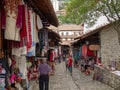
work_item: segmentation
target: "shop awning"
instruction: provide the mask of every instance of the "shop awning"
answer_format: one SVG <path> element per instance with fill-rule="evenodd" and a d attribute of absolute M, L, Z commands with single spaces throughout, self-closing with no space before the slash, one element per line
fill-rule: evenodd
<path fill-rule="evenodd" d="M 98 44 L 99 42 L 99 33 L 100 31 L 106 29 L 104 28 L 108 28 L 111 24 L 109 23 L 105 25 L 93 30 L 89 32 L 84 34 L 81 36 L 74 38 L 75 41 L 71 43 L 73 45 L 71 46 L 79 45 L 79 43 L 83 44 L 84 43 L 87 41 L 88 41 L 94 44 Z"/>
<path fill-rule="evenodd" d="M 57 27 L 59 25 L 57 17 L 53 8 L 52 4 L 50 0 L 24 0 L 26 4 L 34 9 L 34 11 L 40 15 L 41 19 L 48 21 L 49 23 Z"/>

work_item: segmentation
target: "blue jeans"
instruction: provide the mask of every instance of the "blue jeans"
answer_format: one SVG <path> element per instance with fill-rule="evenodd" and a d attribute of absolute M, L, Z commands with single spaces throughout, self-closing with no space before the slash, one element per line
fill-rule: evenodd
<path fill-rule="evenodd" d="M 72 72 L 72 66 L 68 66 L 68 69 L 71 74 Z"/>

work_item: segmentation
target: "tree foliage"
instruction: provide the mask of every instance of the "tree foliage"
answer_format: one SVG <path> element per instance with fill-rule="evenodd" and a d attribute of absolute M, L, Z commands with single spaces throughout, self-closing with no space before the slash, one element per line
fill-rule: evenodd
<path fill-rule="evenodd" d="M 106 16 L 109 22 L 115 21 L 119 19 L 120 19 L 120 0 L 70 0 L 67 4 L 66 11 L 67 9 L 67 13 L 65 17 L 61 16 L 62 19 L 60 20 L 64 23 L 72 23 L 79 24 L 84 21 L 85 22 L 90 26 L 94 25 L 96 20 L 101 16 Z"/>

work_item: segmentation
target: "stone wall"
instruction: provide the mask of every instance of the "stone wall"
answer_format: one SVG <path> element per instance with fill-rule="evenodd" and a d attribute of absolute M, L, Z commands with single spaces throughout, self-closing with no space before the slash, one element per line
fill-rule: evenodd
<path fill-rule="evenodd" d="M 103 65 L 108 67 L 112 61 L 115 61 L 117 65 L 116 64 L 117 67 L 116 68 L 120 70 L 120 45 L 118 41 L 118 35 L 116 31 L 112 28 L 112 26 L 108 28 L 103 30 L 100 32 L 101 46 L 101 57 L 102 63 Z"/>
<path fill-rule="evenodd" d="M 95 70 L 94 71 L 96 75 L 95 74 L 96 78 L 94 78 L 94 79 L 102 82 L 112 87 L 113 88 L 115 88 L 115 90 L 120 90 L 120 76 L 116 75 L 117 74 L 112 73 L 108 70 L 107 69 L 96 66 L 95 65 Z"/>

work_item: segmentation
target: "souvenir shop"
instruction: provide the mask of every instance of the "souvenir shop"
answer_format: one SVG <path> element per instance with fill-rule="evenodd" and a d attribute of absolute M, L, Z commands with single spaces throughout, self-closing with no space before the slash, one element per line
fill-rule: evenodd
<path fill-rule="evenodd" d="M 75 39 L 80 39 L 78 40 L 72 44 L 73 49 L 72 47 L 74 54 L 73 52 L 74 59 L 76 62 L 80 62 L 81 70 L 82 71 L 86 71 L 88 67 L 89 68 L 93 70 L 94 68 L 94 63 L 95 65 L 98 61 L 99 56 L 100 58 L 100 52 L 99 54 L 100 50 L 99 52 L 100 48 L 99 42 L 98 35 L 99 37 L 98 33 L 92 34 L 94 33 L 89 33 L 85 34 Z"/>
<path fill-rule="evenodd" d="M 35 62 L 35 56 L 36 56 L 38 52 L 42 55 L 43 47 L 46 51 L 48 47 L 49 46 L 47 41 L 48 39 L 48 31 L 44 30 L 44 27 L 48 27 L 50 24 L 57 26 L 58 24 L 55 14 L 51 8 L 51 3 L 49 6 L 49 3 L 44 3 L 45 2 L 41 3 L 43 7 L 44 8 L 44 4 L 47 4 L 50 9 L 50 10 L 52 13 L 53 14 L 49 16 L 51 16 L 53 21 L 50 20 L 48 16 L 44 17 L 44 14 L 41 14 L 39 10 L 42 10 L 45 12 L 44 10 L 39 7 L 33 8 L 35 7 L 33 3 L 31 5 L 32 0 L 31 1 L 31 2 L 27 0 L 0 0 L 0 90 L 6 90 L 4 89 L 11 90 L 15 89 L 21 90 L 21 88 L 25 89 L 28 88 L 29 84 L 29 81 L 31 78 L 29 74 L 28 75 L 29 69 Z M 48 15 L 49 13 L 48 11 L 46 14 Z M 46 20 L 47 17 L 48 21 Z M 51 2 L 49 0 L 47 1 Z M 49 23 L 47 22 L 49 21 L 50 23 Z"/>

